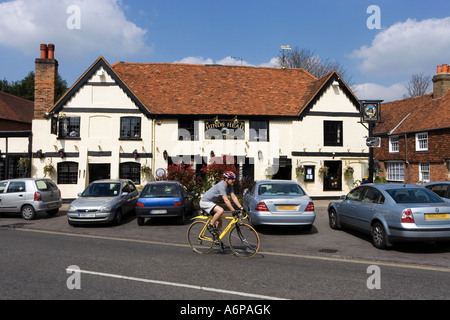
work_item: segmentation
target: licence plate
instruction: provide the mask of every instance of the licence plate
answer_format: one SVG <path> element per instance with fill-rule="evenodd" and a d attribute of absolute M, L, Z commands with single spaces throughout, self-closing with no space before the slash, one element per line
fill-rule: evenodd
<path fill-rule="evenodd" d="M 150 214 L 166 214 L 167 212 L 167 210 L 165 209 L 153 209 L 155 210 L 150 210 Z"/>
<path fill-rule="evenodd" d="M 78 213 L 77 217 L 78 216 L 80 218 L 94 218 L 96 217 L 95 213 Z"/>
<path fill-rule="evenodd" d="M 450 217 L 450 215 L 448 214 L 425 214 L 426 220 L 448 220 Z"/>
<path fill-rule="evenodd" d="M 49 205 L 48 203 L 48 208 L 53 208 L 57 207 L 57 203 L 50 203 Z"/>
<path fill-rule="evenodd" d="M 297 210 L 297 206 L 293 206 L 281 205 L 282 206 L 277 206 L 277 210 L 291 211 L 295 211 Z"/>

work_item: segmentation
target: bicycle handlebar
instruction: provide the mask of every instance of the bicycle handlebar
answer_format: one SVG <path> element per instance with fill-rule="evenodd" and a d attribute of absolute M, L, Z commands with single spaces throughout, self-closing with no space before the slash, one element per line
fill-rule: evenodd
<path fill-rule="evenodd" d="M 232 212 L 232 216 L 235 217 L 243 213 L 245 213 L 245 210 L 243 209 L 241 210 L 236 210 Z"/>

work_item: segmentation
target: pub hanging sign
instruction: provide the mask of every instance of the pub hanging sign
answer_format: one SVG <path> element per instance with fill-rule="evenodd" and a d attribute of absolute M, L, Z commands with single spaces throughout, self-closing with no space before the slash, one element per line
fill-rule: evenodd
<path fill-rule="evenodd" d="M 226 120 L 221 120 L 217 117 L 213 120 L 205 120 L 205 137 L 208 139 L 244 139 L 245 129 L 245 121 L 239 120 L 235 117 L 234 119 Z"/>
<path fill-rule="evenodd" d="M 378 123 L 381 121 L 380 112 L 380 103 L 384 100 L 362 100 L 360 110 L 361 108 L 361 114 L 362 122 L 367 123 Z"/>

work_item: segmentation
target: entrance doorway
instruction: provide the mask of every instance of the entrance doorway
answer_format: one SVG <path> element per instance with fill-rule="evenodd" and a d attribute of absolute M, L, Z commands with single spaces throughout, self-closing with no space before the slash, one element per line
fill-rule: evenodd
<path fill-rule="evenodd" d="M 292 159 L 290 159 L 285 156 L 280 156 L 280 158 L 276 159 L 274 159 L 274 168 L 275 173 L 272 177 L 272 179 L 289 180 L 293 179 L 292 178 Z M 278 164 L 278 169 L 277 166 L 277 162 Z"/>
<path fill-rule="evenodd" d="M 111 165 L 109 164 L 89 164 L 89 183 L 90 183 L 97 180 L 104 179 L 110 179 L 110 175 Z"/>
<path fill-rule="evenodd" d="M 324 187 L 323 185 L 324 191 L 341 191 L 342 189 L 342 161 L 324 161 L 324 165 L 329 168 L 328 169 L 328 176 L 323 179 Z"/>

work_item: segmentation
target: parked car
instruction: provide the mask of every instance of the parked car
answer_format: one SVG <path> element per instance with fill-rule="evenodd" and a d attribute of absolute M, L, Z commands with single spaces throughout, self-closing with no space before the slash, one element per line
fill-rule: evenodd
<path fill-rule="evenodd" d="M 378 248 L 385 248 L 398 241 L 404 241 L 413 240 L 417 241 L 428 240 L 450 240 L 450 205 L 434 193 L 427 189 L 419 186 L 404 184 L 366 184 L 355 188 L 340 200 L 331 202 L 328 207 L 329 224 L 332 229 L 339 229 L 344 226 L 371 234 L 373 245 Z"/>
<path fill-rule="evenodd" d="M 430 182 L 425 184 L 424 187 L 432 191 L 438 195 L 445 200 L 445 201 L 450 203 L 450 181 L 440 181 L 436 182 Z"/>
<path fill-rule="evenodd" d="M 193 214 L 193 195 L 186 190 L 181 184 L 175 181 L 160 181 L 156 182 L 151 182 L 146 185 L 141 192 L 137 201 L 135 210 L 137 218 L 138 225 L 142 226 L 146 218 L 177 217 L 180 224 L 184 224 L 187 216 Z"/>
<path fill-rule="evenodd" d="M 315 217 L 314 204 L 312 200 L 305 192 L 298 183 L 292 181 L 278 180 L 264 180 L 260 181 L 256 181 L 253 187 L 244 191 L 243 200 L 243 207 L 248 213 L 250 222 L 255 226 L 262 225 L 298 225 L 310 229 L 315 221 Z"/>
<path fill-rule="evenodd" d="M 35 218 L 37 213 L 41 212 L 45 212 L 49 215 L 56 215 L 62 205 L 61 192 L 53 181 L 48 179 L 24 178 L 22 179 L 13 179 L 0 181 L 0 212 L 4 212 L 21 213 L 22 217 L 27 220 L 31 220 Z"/>
<path fill-rule="evenodd" d="M 117 225 L 121 222 L 123 215 L 134 213 L 135 205 L 139 194 L 134 184 L 130 180 L 122 179 L 120 180 L 100 180 L 90 183 L 86 189 L 82 193 L 78 194 L 78 198 L 70 204 L 67 213 L 68 221 L 69 225 L 82 224 L 107 223 Z"/>

